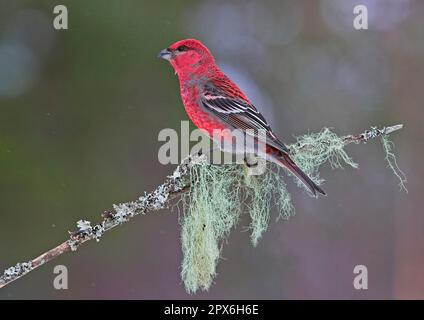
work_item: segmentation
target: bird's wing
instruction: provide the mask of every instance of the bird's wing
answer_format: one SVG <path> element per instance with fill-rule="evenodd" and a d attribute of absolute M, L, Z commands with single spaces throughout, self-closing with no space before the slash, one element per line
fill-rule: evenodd
<path fill-rule="evenodd" d="M 254 134 L 258 134 L 259 130 L 263 130 L 266 134 L 265 137 L 257 136 L 258 139 L 279 150 L 285 153 L 289 153 L 289 149 L 275 136 L 265 119 L 255 107 L 247 101 L 238 97 L 231 97 L 222 92 L 219 92 L 215 87 L 212 91 L 210 87 L 206 86 L 205 91 L 201 97 L 201 103 L 203 108 L 214 115 L 234 129 L 240 129 L 244 131 L 248 129 L 253 130 Z M 248 130 L 246 133 L 253 135 Z"/>

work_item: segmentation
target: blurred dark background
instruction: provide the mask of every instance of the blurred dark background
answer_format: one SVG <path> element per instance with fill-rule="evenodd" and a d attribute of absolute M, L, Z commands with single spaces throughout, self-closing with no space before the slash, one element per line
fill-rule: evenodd
<path fill-rule="evenodd" d="M 361 169 L 332 170 L 327 166 L 322 171 L 328 198 L 312 199 L 288 180 L 298 214 L 288 222 L 273 223 L 256 249 L 251 247 L 245 227 L 250 221 L 244 217 L 224 248 L 215 283 L 209 292 L 189 296 L 179 277 L 181 257 L 177 210 L 149 214 L 106 234 L 99 243 L 89 243 L 74 254 L 67 254 L 1 290 L 0 299 L 52 298 L 57 299 L 137 298 L 279 299 L 294 298 L 389 299 L 424 298 L 423 136 L 424 64 L 424 2 L 416 0 L 228 1 L 44 1 L 0 0 L 0 270 L 35 256 L 63 241 L 78 219 L 98 221 L 100 213 L 115 203 L 131 200 L 160 183 L 174 167 L 158 164 L 158 132 L 164 128 L 180 129 L 180 120 L 188 120 L 181 103 L 177 79 L 167 63 L 156 58 L 158 51 L 179 39 L 194 37 L 203 41 L 215 55 L 218 63 L 245 91 L 270 121 L 276 133 L 290 144 L 294 136 L 332 126 L 340 134 L 359 133 L 373 125 L 382 126 L 403 123 L 405 128 L 392 136 L 399 164 L 408 177 L 409 194 L 399 191 L 398 181 L 387 168 L 381 144 L 377 141 L 347 148 Z M 59 264 L 67 265 L 69 272 L 69 290 L 56 291 L 53 287 L 53 267 Z M 357 4 L 368 5 L 369 30 L 356 31 L 353 27 L 353 7 Z M 53 7 L 59 4 L 67 5 L 69 13 L 69 30 L 53 29 Z M 358 291 L 352 286 L 354 266 L 360 264 L 368 266 L 368 290 Z"/>

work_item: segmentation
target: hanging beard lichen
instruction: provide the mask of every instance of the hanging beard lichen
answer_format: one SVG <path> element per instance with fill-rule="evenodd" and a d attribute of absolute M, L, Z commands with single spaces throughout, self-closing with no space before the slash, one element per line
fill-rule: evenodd
<path fill-rule="evenodd" d="M 242 209 L 240 205 L 241 195 L 240 171 L 237 165 L 229 165 L 217 166 L 205 164 L 200 164 L 192 166 L 190 174 L 192 179 L 190 192 L 184 200 L 184 215 L 182 219 L 182 227 L 181 236 L 183 255 L 182 270 L 181 274 L 187 291 L 192 294 L 199 288 L 205 290 L 209 288 L 216 273 L 216 267 L 220 254 L 220 248 L 224 239 L 239 218 Z"/>
<path fill-rule="evenodd" d="M 385 159 L 387 162 L 387 167 L 392 171 L 396 178 L 398 178 L 399 182 L 399 186 L 402 191 L 402 189 L 406 192 L 407 192 L 406 183 L 407 181 L 406 176 L 402 170 L 398 166 L 396 158 L 393 152 L 393 144 L 389 139 L 387 135 L 381 135 L 381 140 L 385 154 Z"/>
<path fill-rule="evenodd" d="M 235 226 L 244 208 L 249 211 L 251 222 L 249 226 L 252 244 L 256 246 L 269 224 L 271 206 L 275 205 L 279 212 L 278 218 L 287 219 L 294 214 L 294 207 L 279 167 L 269 164 L 265 173 L 258 175 L 249 175 L 244 165 L 235 164 L 218 166 L 204 163 L 193 165 L 190 170 L 191 182 L 190 192 L 183 197 L 184 212 L 181 218 L 181 235 L 183 258 L 181 275 L 187 291 L 192 294 L 199 289 L 208 290 L 216 274 L 216 267 L 220 257 L 222 244 L 233 226 Z M 340 168 L 345 164 L 357 169 L 357 165 L 346 152 L 344 148 L 349 142 L 343 137 L 339 137 L 329 129 L 325 128 L 319 133 L 305 135 L 298 137 L 296 143 L 289 146 L 293 160 L 319 185 L 324 181 L 319 176 L 319 167 L 327 161 L 334 168 Z M 405 177 L 402 171 L 398 168 L 391 144 L 386 135 L 382 135 L 381 139 L 389 166 L 400 181 L 400 185 L 404 188 Z M 295 177 L 296 183 L 301 184 Z"/>
<path fill-rule="evenodd" d="M 253 245 L 256 246 L 262 235 L 266 230 L 268 226 L 270 218 L 270 210 L 273 203 L 277 208 L 279 213 L 278 218 L 282 218 L 287 219 L 294 214 L 294 208 L 292 204 L 291 197 L 281 176 L 280 168 L 272 168 L 269 164 L 267 170 L 261 175 L 249 175 L 245 172 L 246 191 L 249 197 L 249 202 L 246 204 L 249 210 L 251 221 L 250 226 L 251 234 L 250 238 Z"/>
<path fill-rule="evenodd" d="M 323 183 L 323 179 L 319 175 L 319 167 L 324 163 L 328 161 L 332 168 L 342 168 L 344 163 L 354 168 L 359 167 L 346 152 L 344 148 L 346 144 L 343 138 L 338 136 L 328 128 L 325 128 L 317 133 L 308 134 L 298 137 L 296 143 L 290 145 L 291 156 L 300 168 L 313 180 L 319 185 Z M 303 188 L 305 186 L 296 178 L 296 183 Z"/>

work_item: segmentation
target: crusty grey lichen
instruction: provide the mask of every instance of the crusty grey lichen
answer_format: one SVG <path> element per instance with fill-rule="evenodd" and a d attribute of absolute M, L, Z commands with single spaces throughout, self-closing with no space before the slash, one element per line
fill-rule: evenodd
<path fill-rule="evenodd" d="M 113 205 L 114 212 L 105 212 L 103 221 L 91 227 L 91 222 L 86 220 L 78 220 L 77 225 L 78 231 L 70 233 L 71 235 L 67 243 L 69 247 L 72 251 L 76 251 L 81 243 L 93 239 L 99 241 L 104 232 L 119 225 L 128 221 L 132 218 L 139 214 L 144 214 L 149 211 L 153 211 L 162 209 L 166 207 L 168 203 L 171 194 L 177 194 L 190 186 L 189 172 L 192 166 L 196 164 L 205 163 L 206 156 L 202 155 L 194 155 L 189 157 L 175 169 L 172 176 L 168 176 L 166 181 L 150 193 L 146 193 L 136 201 L 127 202 Z"/>
<path fill-rule="evenodd" d="M 32 263 L 30 260 L 29 262 L 17 263 L 16 265 L 9 268 L 5 270 L 3 274 L 3 278 L 7 279 L 7 280 L 19 277 L 29 272 L 33 269 Z"/>

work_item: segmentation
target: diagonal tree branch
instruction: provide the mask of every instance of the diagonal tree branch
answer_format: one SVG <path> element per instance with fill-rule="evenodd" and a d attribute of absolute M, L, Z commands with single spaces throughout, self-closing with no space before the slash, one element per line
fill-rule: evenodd
<path fill-rule="evenodd" d="M 77 222 L 78 231 L 70 232 L 69 239 L 35 258 L 26 262 L 17 263 L 16 265 L 6 269 L 0 279 L 0 288 L 1 288 L 14 281 L 63 254 L 69 251 L 75 251 L 84 243 L 90 240 L 94 240 L 99 241 L 100 237 L 106 232 L 123 223 L 127 222 L 139 214 L 143 215 L 149 212 L 167 208 L 172 200 L 177 197 L 190 190 L 191 179 L 190 178 L 190 169 L 197 164 L 207 163 L 207 159 L 206 155 L 192 155 L 183 160 L 181 164 L 175 169 L 172 175 L 167 177 L 166 180 L 153 191 L 142 196 L 138 200 L 130 202 L 118 204 L 113 206 L 113 211 L 105 211 L 102 215 L 102 221 L 92 227 L 89 221 L 81 220 Z M 371 139 L 394 132 L 401 129 L 404 125 L 396 125 L 379 129 L 374 127 L 358 135 L 348 135 L 342 138 L 346 146 L 351 143 L 364 143 Z M 314 145 L 305 145 L 296 152 L 302 152 L 303 148 L 314 148 Z"/>

